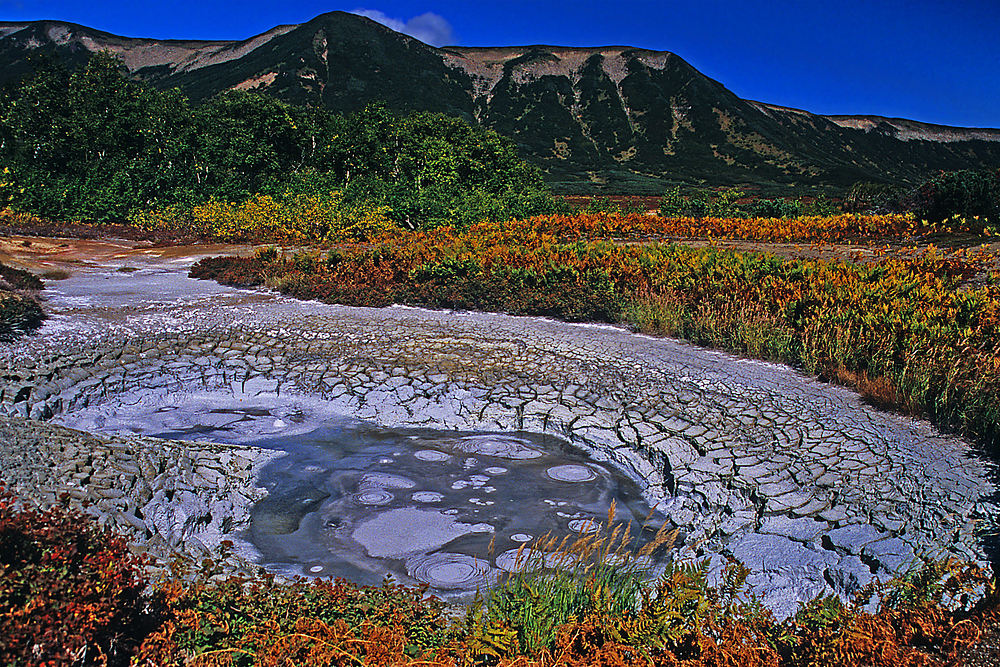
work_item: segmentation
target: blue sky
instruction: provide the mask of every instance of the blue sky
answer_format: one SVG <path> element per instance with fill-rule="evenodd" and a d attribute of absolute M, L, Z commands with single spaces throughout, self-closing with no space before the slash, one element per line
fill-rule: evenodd
<path fill-rule="evenodd" d="M 879 114 L 954 125 L 1000 127 L 1000 0 L 840 0 L 816 1 L 660 0 L 497 1 L 485 3 L 452 0 L 360 0 L 343 4 L 305 0 L 287 2 L 188 0 L 153 3 L 126 1 L 0 0 L 0 20 L 57 19 L 80 23 L 121 35 L 163 38 L 242 39 L 281 23 L 300 23 L 328 10 L 361 11 L 430 40 L 473 46 L 519 45 L 541 43 L 578 46 L 620 44 L 674 52 L 742 97 L 806 109 L 818 113 Z"/>

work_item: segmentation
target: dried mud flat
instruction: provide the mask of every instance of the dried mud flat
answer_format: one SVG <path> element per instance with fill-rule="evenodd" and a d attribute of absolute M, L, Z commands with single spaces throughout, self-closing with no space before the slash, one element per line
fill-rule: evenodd
<path fill-rule="evenodd" d="M 904 571 L 922 556 L 952 555 L 983 561 L 981 533 L 995 525 L 993 467 L 961 439 L 939 433 L 926 423 L 878 411 L 849 391 L 817 382 L 784 367 L 739 359 L 665 339 L 653 339 L 610 326 L 576 325 L 496 314 L 454 313 L 403 308 L 363 309 L 296 301 L 262 291 L 240 291 L 183 277 L 192 257 L 220 250 L 141 251 L 98 245 L 77 249 L 71 265 L 52 254 L 36 253 L 32 266 L 69 269 L 69 279 L 52 282 L 45 294 L 51 317 L 41 329 L 0 352 L 0 478 L 20 494 L 51 503 L 64 490 L 104 521 L 128 532 L 138 547 L 161 553 L 178 548 L 197 553 L 229 538 L 240 545 L 232 566 L 250 563 L 260 554 L 245 539 L 250 514 L 267 493 L 258 473 L 279 453 L 235 444 L 183 443 L 137 435 L 82 433 L 65 425 L 99 431 L 117 415 L 136 414 L 202 391 L 270 405 L 315 401 L 326 411 L 389 428 L 418 427 L 484 432 L 521 431 L 558 436 L 635 480 L 647 501 L 684 532 L 675 557 L 711 557 L 716 568 L 732 555 L 752 569 L 748 584 L 780 616 L 820 593 L 848 594 L 869 582 Z"/>

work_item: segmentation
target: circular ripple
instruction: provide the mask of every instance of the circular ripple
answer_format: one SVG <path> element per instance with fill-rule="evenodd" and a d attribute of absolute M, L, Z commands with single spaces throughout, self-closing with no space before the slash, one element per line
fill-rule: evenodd
<path fill-rule="evenodd" d="M 546 476 L 555 481 L 577 483 L 590 481 L 596 479 L 597 475 L 590 467 L 582 465 L 570 464 L 554 466 L 546 470 Z"/>
<path fill-rule="evenodd" d="M 544 566 L 546 558 L 546 554 L 540 551 L 527 548 L 516 548 L 505 551 L 496 556 L 495 563 L 499 569 L 509 572 L 528 572 L 536 570 Z"/>
<path fill-rule="evenodd" d="M 387 473 L 368 473 L 363 476 L 358 487 L 365 488 L 379 488 L 406 489 L 416 487 L 416 482 L 405 477 Z"/>
<path fill-rule="evenodd" d="M 302 566 L 302 573 L 307 576 L 320 578 L 325 577 L 332 577 L 337 575 L 336 567 L 326 563 L 316 562 L 310 562 L 312 563 L 307 563 Z"/>
<path fill-rule="evenodd" d="M 497 466 L 492 466 L 484 469 L 487 474 L 496 476 L 508 473 L 508 468 Z"/>
<path fill-rule="evenodd" d="M 424 450 L 420 450 L 414 453 L 414 457 L 420 460 L 430 462 L 443 462 L 449 460 L 451 456 L 443 452 L 436 450 L 426 449 Z"/>
<path fill-rule="evenodd" d="M 517 533 L 512 535 L 511 535 L 510 539 L 513 541 L 522 543 L 527 542 L 533 539 L 532 535 L 524 533 Z"/>
<path fill-rule="evenodd" d="M 518 438 L 502 436 L 468 436 L 460 439 L 457 448 L 464 452 L 515 460 L 533 459 L 543 456 L 543 452 L 530 445 L 527 441 Z"/>
<path fill-rule="evenodd" d="M 593 519 L 575 519 L 568 522 L 569 529 L 579 533 L 594 533 L 599 531 L 601 527 L 600 523 Z"/>
<path fill-rule="evenodd" d="M 488 585 L 494 578 L 489 562 L 462 554 L 446 553 L 441 552 L 407 561 L 407 569 L 412 577 L 440 589 L 473 588 L 482 585 Z"/>
<path fill-rule="evenodd" d="M 419 491 L 412 494 L 411 499 L 417 502 L 428 503 L 434 503 L 442 501 L 444 497 L 443 494 L 432 491 Z"/>
<path fill-rule="evenodd" d="M 360 504 L 376 506 L 385 505 L 389 503 L 394 499 L 394 495 L 383 489 L 376 488 L 359 492 L 354 495 L 354 499 Z"/>

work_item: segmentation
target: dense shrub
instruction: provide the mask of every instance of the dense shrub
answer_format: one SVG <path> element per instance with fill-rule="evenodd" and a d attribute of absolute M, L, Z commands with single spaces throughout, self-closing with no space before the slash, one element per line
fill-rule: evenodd
<path fill-rule="evenodd" d="M 746 193 L 735 188 L 729 188 L 718 190 L 694 189 L 684 195 L 678 186 L 667 191 L 660 201 L 658 211 L 660 216 L 668 218 L 792 218 L 806 213 L 812 215 L 828 215 L 834 212 L 824 205 L 825 200 L 813 200 L 807 205 L 801 200 L 779 198 L 771 199 L 758 197 L 748 198 Z"/>
<path fill-rule="evenodd" d="M 295 665 L 323 667 L 331 665 L 403 665 L 418 659 L 435 661 L 437 652 L 453 637 L 440 600 L 425 597 L 423 589 L 399 586 L 388 582 L 380 587 L 358 586 L 344 580 L 280 583 L 266 575 L 248 578 L 236 576 L 214 584 L 203 577 L 191 584 L 171 581 L 161 591 L 168 609 L 163 623 L 148 636 L 136 655 L 141 664 L 164 665 Z"/>
<path fill-rule="evenodd" d="M 188 211 L 173 209 L 145 212 L 130 217 L 134 225 L 151 231 L 178 229 L 191 224 L 209 238 L 235 242 L 331 243 L 367 240 L 395 228 L 396 224 L 387 217 L 387 209 L 374 207 L 359 203 L 347 203 L 339 190 L 322 194 L 297 194 L 285 193 L 280 196 L 259 195 L 241 203 L 226 202 L 213 199 Z"/>
<path fill-rule="evenodd" d="M 43 321 L 45 316 L 41 307 L 35 299 L 29 296 L 0 290 L 0 342 L 9 342 L 17 337 L 38 327 Z"/>
<path fill-rule="evenodd" d="M 783 199 L 771 199 L 759 198 L 752 201 L 745 209 L 750 217 L 757 218 L 793 218 L 801 215 L 803 207 L 799 201 Z"/>
<path fill-rule="evenodd" d="M 20 335 L 38 327 L 45 318 L 44 312 L 31 293 L 43 287 L 42 280 L 29 272 L 0 264 L 0 342 L 9 342 Z"/>
<path fill-rule="evenodd" d="M 996 236 L 1000 227 L 1000 170 L 964 170 L 937 174 L 909 191 L 897 186 L 878 183 L 856 183 L 844 199 L 843 207 L 845 211 L 859 213 L 909 213 L 919 220 L 930 223 L 945 231 L 962 231 Z"/>
<path fill-rule="evenodd" d="M 131 555 L 124 540 L 97 528 L 92 521 L 72 512 L 57 509 L 48 511 L 18 510 L 13 497 L 0 488 L 0 663 L 7 665 L 78 665 L 127 664 L 147 625 L 140 562 Z"/>
<path fill-rule="evenodd" d="M 5 265 L 0 262 L 0 288 L 20 290 L 29 290 L 33 291 L 40 290 L 44 287 L 43 283 L 40 278 L 28 271 Z"/>
<path fill-rule="evenodd" d="M 944 221 L 954 217 L 968 219 L 977 218 L 996 227 L 1000 225 L 1000 170 L 986 171 L 963 170 L 954 172 L 943 172 L 925 182 L 905 198 L 904 203 L 920 219 L 935 223 Z"/>
<path fill-rule="evenodd" d="M 56 62 L 42 61 L 0 106 L 0 205 L 55 219 L 120 222 L 150 215 L 173 219 L 213 200 L 239 206 L 264 196 L 279 200 L 309 195 L 323 199 L 334 189 L 343 195 L 345 212 L 354 208 L 383 209 L 389 219 L 412 228 L 441 221 L 464 223 L 558 211 L 559 206 L 542 183 L 540 172 L 520 159 L 513 143 L 492 131 L 457 118 L 422 111 L 401 117 L 376 103 L 346 117 L 321 108 L 296 107 L 259 93 L 229 90 L 195 106 L 176 90 L 162 92 L 127 77 L 120 60 L 104 51 L 75 72 Z"/>

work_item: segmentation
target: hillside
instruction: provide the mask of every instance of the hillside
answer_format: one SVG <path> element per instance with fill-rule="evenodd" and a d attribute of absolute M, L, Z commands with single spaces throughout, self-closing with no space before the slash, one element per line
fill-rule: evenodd
<path fill-rule="evenodd" d="M 353 111 L 373 100 L 385 100 L 394 109 L 439 111 L 471 119 L 514 139 L 525 157 L 543 167 L 550 182 L 562 191 L 659 191 L 664 180 L 722 184 L 743 183 L 845 186 L 859 180 L 912 182 L 936 171 L 1000 165 L 1000 130 L 958 128 L 870 116 L 823 116 L 739 98 L 722 84 L 706 77 L 676 54 L 619 46 L 588 48 L 537 46 L 485 48 L 457 47 L 434 48 L 358 15 L 332 11 L 301 25 L 281 26 L 239 42 L 159 40 L 120 37 L 82 26 L 54 21 L 0 23 L 0 82 L 10 83 L 24 74 L 34 53 L 52 52 L 76 64 L 98 50 L 108 49 L 119 55 L 133 75 L 163 88 L 178 87 L 197 101 L 229 88 L 254 89 L 291 102 L 321 104 L 338 111 Z"/>

